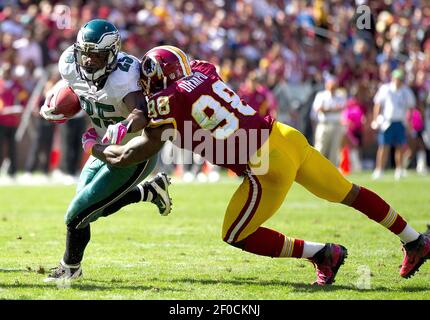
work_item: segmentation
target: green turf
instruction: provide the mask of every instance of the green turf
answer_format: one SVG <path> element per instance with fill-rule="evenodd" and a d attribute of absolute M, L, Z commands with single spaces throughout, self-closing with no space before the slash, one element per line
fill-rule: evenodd
<path fill-rule="evenodd" d="M 265 224 L 291 236 L 312 241 L 341 243 L 349 249 L 349 257 L 339 271 L 336 283 L 331 287 L 317 288 L 309 285 L 315 278 L 313 266 L 305 260 L 289 259 L 275 259 L 253 255 L 227 245 L 221 239 L 221 228 L 224 212 L 230 197 L 239 184 L 240 180 L 225 180 L 215 184 L 175 184 L 170 188 L 175 208 L 169 217 L 161 217 L 153 204 L 139 204 L 130 206 L 110 217 L 100 219 L 92 225 L 92 238 L 86 252 L 83 264 L 84 280 L 71 284 L 47 284 L 42 281 L 50 267 L 56 266 L 63 253 L 65 240 L 65 227 L 63 223 L 63 214 L 74 192 L 74 187 L 53 186 L 37 187 L 0 187 L 0 299 L 277 299 L 430 299 L 430 263 L 425 264 L 413 278 L 404 281 L 398 274 L 402 254 L 398 238 L 360 213 L 338 204 L 332 204 L 316 198 L 298 185 L 294 185 L 278 213 Z M 407 179 L 396 183 L 390 175 L 377 182 L 370 181 L 369 174 L 351 176 L 354 182 L 370 187 L 386 199 L 418 230 L 424 230 L 430 219 L 430 178 L 412 175 Z"/>

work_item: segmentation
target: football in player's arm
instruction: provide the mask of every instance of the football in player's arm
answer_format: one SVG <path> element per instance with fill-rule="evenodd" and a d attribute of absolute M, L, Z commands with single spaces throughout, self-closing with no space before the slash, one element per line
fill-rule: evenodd
<path fill-rule="evenodd" d="M 211 154 L 206 150 L 205 155 L 199 147 L 200 139 L 195 140 L 185 134 L 190 129 L 193 134 L 207 132 L 206 138 L 214 140 L 209 145 L 214 146 L 213 163 L 231 169 L 244 179 L 230 200 L 225 214 L 222 234 L 224 242 L 248 252 L 264 256 L 306 258 L 316 266 L 316 285 L 328 285 L 333 283 L 338 270 L 347 256 L 347 250 L 343 245 L 332 243 L 318 243 L 289 237 L 282 233 L 262 226 L 281 206 L 293 182 L 299 183 L 316 196 L 335 203 L 342 203 L 361 212 L 399 237 L 404 247 L 404 256 L 399 276 L 410 278 L 430 256 L 430 235 L 418 233 L 383 199 L 374 192 L 347 180 L 332 163 L 311 146 L 299 131 L 275 120 L 268 116 L 264 118 L 254 111 L 223 82 L 212 64 L 202 61 L 189 61 L 184 52 L 173 46 L 160 46 L 152 49 L 145 54 L 141 62 L 142 88 L 148 99 L 147 128 L 144 135 L 133 139 L 123 146 L 97 144 L 92 148 L 93 155 L 114 166 L 125 167 L 147 160 L 160 149 L 166 138 L 163 134 L 165 130 L 174 127 L 183 139 L 178 145 L 207 157 Z M 244 143 L 236 143 L 236 138 L 250 138 L 253 132 L 259 133 L 262 140 L 257 139 L 257 146 Z M 225 152 L 232 146 L 236 152 L 232 156 L 234 161 L 226 161 Z M 261 161 L 254 162 L 252 158 L 257 154 L 262 155 Z M 183 141 L 188 138 L 194 141 Z"/>
<path fill-rule="evenodd" d="M 90 118 L 92 125 L 82 136 L 82 147 L 88 153 L 96 143 L 105 143 L 124 144 L 141 134 L 141 129 L 146 126 L 146 99 L 139 84 L 140 78 L 140 62 L 137 58 L 120 51 L 120 34 L 116 27 L 106 20 L 96 19 L 88 22 L 79 30 L 76 43 L 64 51 L 58 63 L 61 77 L 79 98 L 81 106 Z M 168 215 L 171 209 L 171 200 L 168 193 L 169 178 L 161 172 L 151 180 L 142 182 L 153 170 L 158 157 L 151 157 L 134 165 L 121 168 L 113 168 L 93 157 L 89 157 L 80 175 L 76 193 L 65 213 L 65 223 L 67 227 L 65 252 L 59 264 L 45 280 L 47 282 L 62 279 L 74 279 L 82 276 L 81 264 L 86 247 L 90 240 L 90 224 L 99 218 L 109 216 L 128 204 L 146 201 L 155 203 L 161 215 Z M 48 121 L 63 121 L 68 120 L 62 115 L 55 115 L 49 103 L 45 103 L 41 110 L 41 115 Z"/>

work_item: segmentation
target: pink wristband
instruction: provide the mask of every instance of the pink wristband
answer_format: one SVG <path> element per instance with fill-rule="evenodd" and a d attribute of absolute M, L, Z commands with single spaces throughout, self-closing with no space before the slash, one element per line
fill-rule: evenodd
<path fill-rule="evenodd" d="M 96 144 L 96 141 L 94 140 L 89 140 L 84 143 L 83 148 L 86 153 L 92 154 L 92 149 L 95 144 Z"/>

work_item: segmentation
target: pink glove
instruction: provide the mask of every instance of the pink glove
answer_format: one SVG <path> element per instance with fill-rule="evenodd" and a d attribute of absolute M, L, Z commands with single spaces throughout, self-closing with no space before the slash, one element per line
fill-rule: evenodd
<path fill-rule="evenodd" d="M 125 136 L 126 135 L 131 124 L 131 122 L 127 125 L 126 125 L 121 122 L 120 122 L 113 125 L 109 125 L 105 134 L 103 138 L 102 139 L 102 143 L 119 144 L 120 144 L 122 140 Z"/>
<path fill-rule="evenodd" d="M 82 136 L 82 142 L 83 150 L 87 153 L 91 153 L 92 151 L 93 146 L 97 143 L 97 133 L 95 129 L 93 128 L 89 128 Z"/>

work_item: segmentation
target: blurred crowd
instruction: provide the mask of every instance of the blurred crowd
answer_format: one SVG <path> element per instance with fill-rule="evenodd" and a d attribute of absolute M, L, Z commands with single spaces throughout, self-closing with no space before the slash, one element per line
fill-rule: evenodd
<path fill-rule="evenodd" d="M 83 160 L 79 144 L 80 135 L 88 124 L 86 117 L 81 115 L 67 126 L 57 126 L 41 121 L 38 112 L 46 89 L 35 91 L 39 82 L 49 87 L 56 79 L 55 66 L 63 50 L 74 43 L 79 28 L 86 22 L 95 18 L 104 18 L 116 25 L 122 36 L 122 50 L 139 58 L 154 45 L 169 44 L 178 46 L 192 57 L 207 60 L 217 65 L 222 78 L 248 102 L 262 114 L 270 114 L 302 131 L 313 145 L 321 143 L 320 150 L 333 149 L 325 154 L 342 169 L 345 174 L 353 170 L 374 169 L 379 132 L 370 126 L 375 119 L 373 98 L 382 84 L 390 83 L 393 70 L 403 71 L 402 81 L 413 93 L 416 103 L 403 114 L 408 139 L 403 151 L 406 156 L 402 166 L 409 168 L 416 166 L 418 149 L 427 153 L 430 145 L 424 124 L 429 116 L 430 68 L 430 4 L 423 0 L 383 0 L 379 1 L 353 0 L 213 0 L 122 0 L 100 1 L 68 0 L 55 1 L 3 0 L 0 5 L 0 158 L 3 174 L 13 179 L 19 170 L 28 174 L 40 171 L 46 174 L 59 172 L 72 179 L 78 172 Z M 337 142 L 329 148 L 323 134 L 328 128 L 318 129 L 319 124 L 332 118 L 343 129 Z M 338 116 L 322 116 L 320 107 L 332 98 L 336 101 Z M 189 168 L 170 168 L 180 174 L 188 173 Z M 424 125 L 413 127 L 411 118 L 417 118 Z M 212 168 L 204 163 L 198 168 Z"/>

